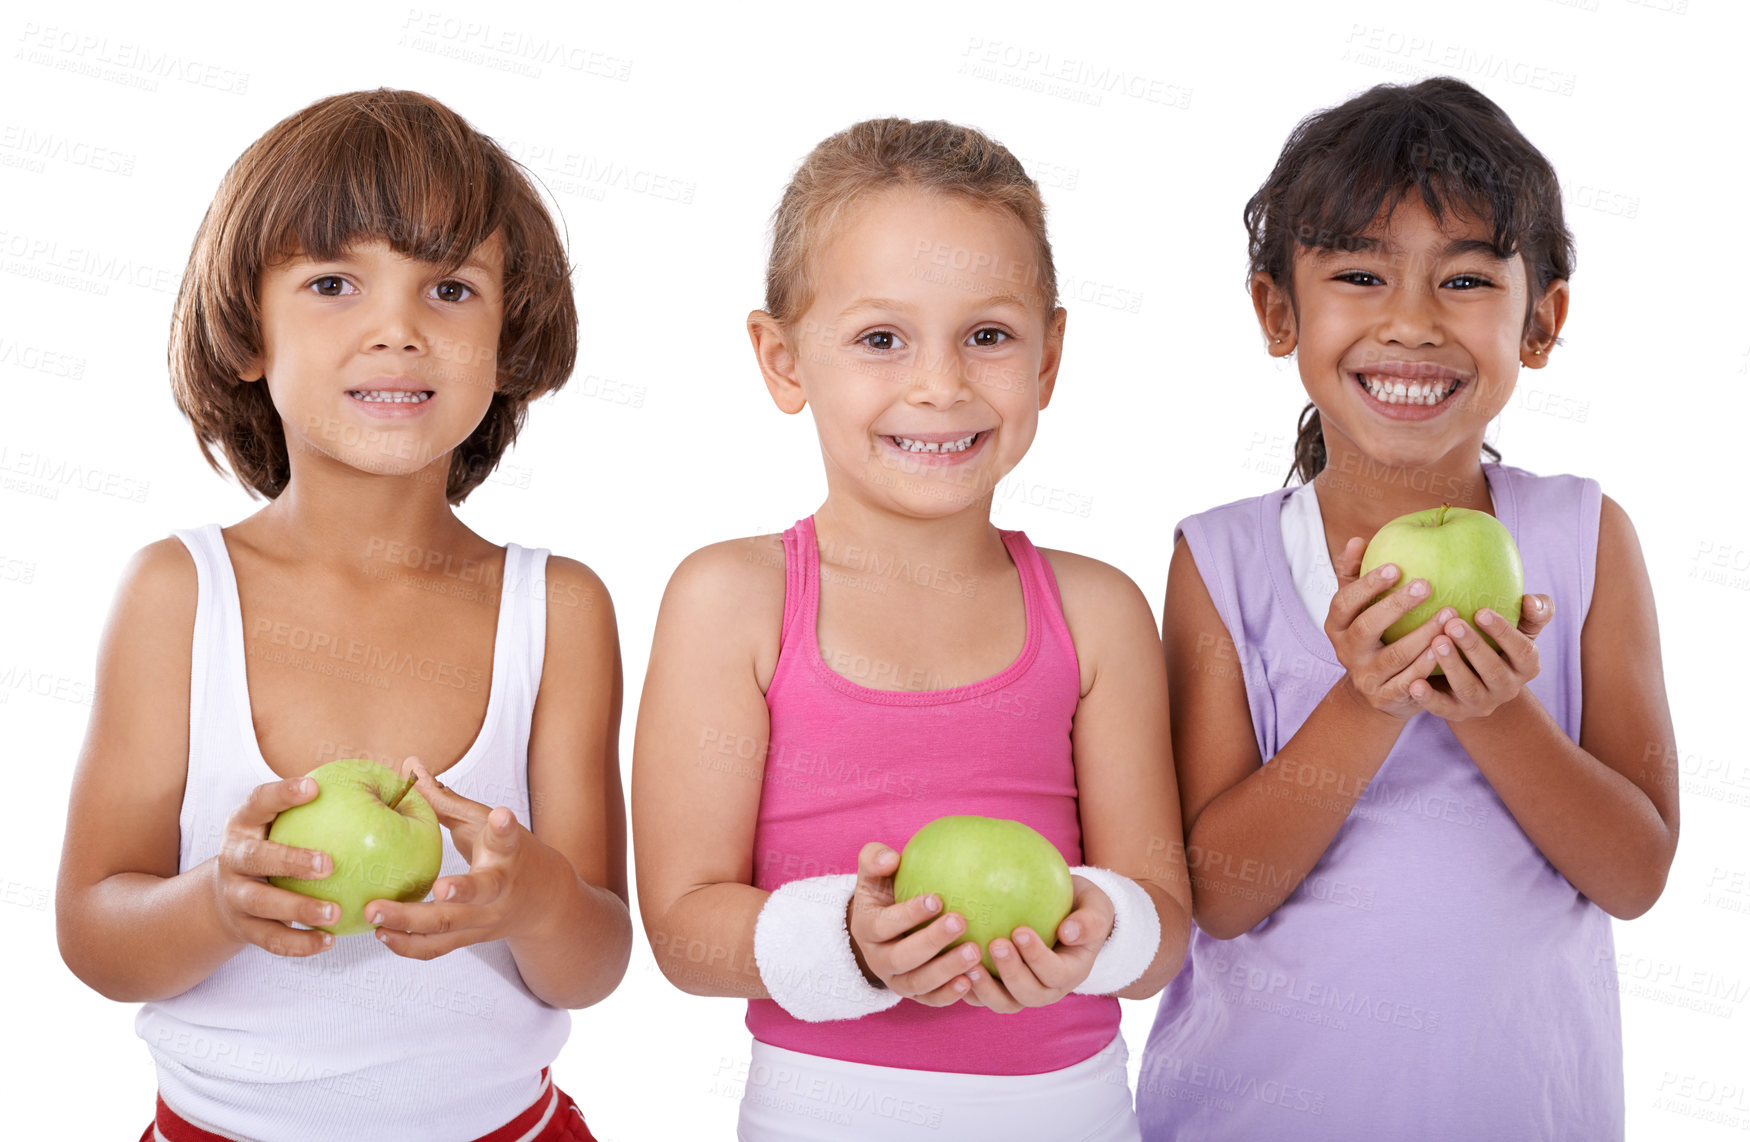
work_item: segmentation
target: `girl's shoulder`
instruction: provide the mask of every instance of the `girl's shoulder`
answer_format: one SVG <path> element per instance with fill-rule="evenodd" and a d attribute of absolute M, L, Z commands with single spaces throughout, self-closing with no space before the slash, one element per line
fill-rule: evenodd
<path fill-rule="evenodd" d="M 1081 669 L 1084 696 L 1103 663 L 1118 661 L 1139 650 L 1159 658 L 1158 622 L 1146 597 L 1131 577 L 1115 566 L 1087 556 L 1061 550 L 1040 548 L 1039 553 L 1047 562 L 1055 579 L 1062 611 Z"/>
<path fill-rule="evenodd" d="M 778 604 L 782 605 L 786 573 L 786 555 L 783 535 L 777 532 L 717 542 L 695 550 L 680 563 L 670 578 L 668 592 L 728 601 L 738 599 L 754 604 L 776 591 Z"/>
<path fill-rule="evenodd" d="M 1114 601 L 1133 595 L 1137 599 L 1143 599 L 1142 593 L 1130 576 L 1115 566 L 1092 557 L 1058 549 L 1036 548 L 1048 564 L 1065 607 L 1089 605 L 1101 600 Z"/>
<path fill-rule="evenodd" d="M 663 613 L 708 622 L 717 630 L 775 631 L 783 618 L 786 589 L 786 556 L 783 534 L 771 533 L 715 543 L 694 551 L 679 564 L 671 576 L 662 603 Z"/>
<path fill-rule="evenodd" d="M 671 650 L 695 658 L 710 658 L 724 672 L 737 673 L 746 668 L 763 693 L 772 680 L 779 654 L 785 612 L 787 579 L 784 539 L 781 534 L 767 534 L 716 543 L 694 551 L 682 561 L 671 576 L 662 600 L 651 658 Z"/>

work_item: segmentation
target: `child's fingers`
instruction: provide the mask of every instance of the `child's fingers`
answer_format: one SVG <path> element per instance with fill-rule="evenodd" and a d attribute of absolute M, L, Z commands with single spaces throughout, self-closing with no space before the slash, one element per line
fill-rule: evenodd
<path fill-rule="evenodd" d="M 1425 581 L 1413 581 L 1405 589 L 1386 594 L 1398 581 L 1400 573 L 1396 565 L 1388 563 L 1375 568 L 1360 578 L 1340 588 L 1333 597 L 1326 621 L 1327 635 L 1353 628 L 1369 610 L 1390 603 L 1394 608 L 1402 603 L 1409 603 L 1398 614 L 1405 613 L 1426 597 L 1427 585 Z M 1371 637 L 1378 638 L 1378 632 L 1397 619 L 1395 614 L 1378 627 Z M 1409 591 L 1421 591 L 1413 596 Z"/>
<path fill-rule="evenodd" d="M 1381 677 L 1391 678 L 1407 670 L 1432 647 L 1434 640 L 1440 635 L 1445 622 L 1457 615 L 1452 608 L 1443 608 L 1440 612 L 1413 630 L 1383 648 L 1372 662 Z"/>
<path fill-rule="evenodd" d="M 852 934 L 865 941 L 890 939 L 899 933 L 881 926 L 882 935 L 875 935 L 880 914 L 894 904 L 891 875 L 897 869 L 898 853 L 878 842 L 868 842 L 859 853 L 857 879 L 849 909 L 848 920 Z M 928 916 L 920 915 L 913 923 L 921 923 Z"/>
<path fill-rule="evenodd" d="M 264 783 L 253 788 L 243 804 L 233 811 L 227 823 L 228 829 L 265 833 L 267 827 L 280 812 L 312 800 L 318 795 L 319 787 L 315 780 L 307 776 Z"/>
<path fill-rule="evenodd" d="M 1463 691 L 1468 696 L 1481 696 L 1483 691 L 1502 693 L 1512 685 L 1512 666 L 1504 653 L 1490 646 L 1477 629 L 1459 619 L 1447 625 L 1447 634 L 1462 652 L 1477 683 L 1476 691 Z"/>
<path fill-rule="evenodd" d="M 1535 621 L 1535 629 L 1528 631 L 1523 617 L 1519 627 L 1509 626 L 1504 617 L 1490 610 L 1480 610 L 1476 617 L 1479 628 L 1496 641 L 1500 649 L 1500 654 L 1515 673 L 1527 678 L 1535 677 L 1538 672 L 1538 652 L 1534 641 L 1537 633 L 1548 623 L 1548 610 L 1545 617 Z"/>
<path fill-rule="evenodd" d="M 1115 920 L 1109 901 L 1104 908 L 1094 907 L 1079 907 L 1068 915 L 1059 925 L 1056 932 L 1057 941 L 1060 946 L 1086 946 L 1096 948 L 1102 946 L 1111 932 Z"/>
<path fill-rule="evenodd" d="M 889 881 L 898 868 L 900 854 L 887 845 L 877 841 L 872 841 L 865 844 L 859 852 L 857 867 L 860 888 L 864 882 L 877 886 Z M 885 889 L 891 896 L 891 883 L 886 883 Z"/>
<path fill-rule="evenodd" d="M 428 961 L 475 942 L 476 934 L 467 929 L 442 933 L 412 933 L 383 926 L 376 931 L 375 938 L 396 955 L 411 959 Z"/>
<path fill-rule="evenodd" d="M 373 901 L 365 909 L 365 918 L 384 932 L 431 936 L 466 934 L 478 928 L 485 914 L 475 906 L 445 902 L 417 902 Z M 470 936 L 451 946 L 474 941 Z"/>
<path fill-rule="evenodd" d="M 220 858 L 224 871 L 243 877 L 260 878 L 277 876 L 316 880 L 325 878 L 332 873 L 332 858 L 325 852 L 279 844 L 256 835 L 230 835 L 225 839 Z"/>
<path fill-rule="evenodd" d="M 433 902 L 457 904 L 474 904 L 491 899 L 502 893 L 504 886 L 504 879 L 494 868 L 475 869 L 469 873 L 442 877 L 433 884 L 430 895 Z"/>
<path fill-rule="evenodd" d="M 901 902 L 863 909 L 853 917 L 859 937 L 868 942 L 886 943 L 901 937 L 936 917 L 941 907 L 941 899 L 931 893 Z M 960 931 L 964 930 L 963 918 L 956 915 L 955 919 L 960 922 Z"/>
<path fill-rule="evenodd" d="M 238 916 L 241 925 L 262 920 L 281 924 L 300 923 L 312 928 L 335 923 L 339 918 L 340 909 L 336 904 L 277 887 L 261 880 L 238 877 L 228 881 L 225 892 L 226 902 Z"/>
<path fill-rule="evenodd" d="M 969 942 L 933 955 L 914 967 L 897 971 L 888 977 L 888 987 L 900 995 L 913 996 L 929 993 L 949 984 L 957 977 L 979 964 L 980 954 L 976 943 Z"/>
<path fill-rule="evenodd" d="M 460 831 L 466 831 L 470 838 L 485 822 L 491 808 L 455 793 L 436 779 L 417 758 L 408 758 L 407 766 L 417 779 L 416 788 L 432 808 L 440 823 L 451 830 L 453 836 Z"/>
<path fill-rule="evenodd" d="M 946 984 L 927 993 L 910 996 L 913 1001 L 929 1006 L 948 1006 L 968 998 L 970 994 L 971 984 L 963 973 L 956 976 Z"/>
<path fill-rule="evenodd" d="M 898 939 L 878 944 L 886 976 L 909 972 L 938 958 L 965 934 L 965 920 L 959 914 L 949 913 L 922 929 Z M 962 955 L 967 947 L 977 948 L 969 942 L 954 951 L 955 956 Z M 969 962 L 977 962 L 975 956 Z"/>
<path fill-rule="evenodd" d="M 1028 1006 L 1038 1006 L 1054 1002 L 1087 976 L 1094 955 L 1090 949 L 1061 944 L 1053 951 L 1032 929 L 1020 928 L 1013 933 L 1011 954 L 998 961 L 1005 985 L 1017 1000 Z"/>
<path fill-rule="evenodd" d="M 420 907 L 430 904 L 471 905 L 492 904 L 505 895 L 510 888 L 510 879 L 498 865 L 478 866 L 466 873 L 441 877 L 435 881 L 429 893 L 430 900 L 400 901 L 384 898 L 369 902 L 364 911 L 368 918 L 379 905 L 386 911 L 409 906 Z"/>
<path fill-rule="evenodd" d="M 1110 897 L 1094 882 L 1079 876 L 1073 876 L 1072 910 L 1059 924 L 1055 933 L 1059 943 L 1072 944 L 1085 943 L 1095 947 L 1102 945 L 1110 933 L 1115 920 L 1115 909 Z"/>
<path fill-rule="evenodd" d="M 1553 601 L 1548 595 L 1524 595 L 1521 602 L 1521 614 L 1517 629 L 1529 639 L 1535 639 L 1553 617 Z M 1489 629 L 1490 635 L 1500 642 L 1502 638 L 1495 629 Z"/>
<path fill-rule="evenodd" d="M 317 954 L 332 946 L 334 937 L 327 932 L 294 929 L 281 922 L 253 917 L 241 917 L 238 926 L 243 939 L 275 955 L 285 957 L 305 957 Z"/>
<path fill-rule="evenodd" d="M 1334 568 L 1340 587 L 1353 582 L 1359 577 L 1359 570 L 1367 546 L 1366 541 L 1359 537 L 1351 537 L 1334 561 Z"/>
<path fill-rule="evenodd" d="M 1476 702 L 1485 696 L 1488 687 L 1481 678 L 1475 664 L 1487 664 L 1489 658 L 1495 658 L 1494 666 L 1498 668 L 1500 664 L 1498 656 L 1460 620 L 1455 620 L 1434 644 L 1436 658 L 1449 687 L 1451 697 L 1462 706 Z M 1466 633 L 1455 637 L 1450 631 L 1462 627 Z"/>
<path fill-rule="evenodd" d="M 482 830 L 486 848 L 502 858 L 514 858 L 522 844 L 527 833 L 516 819 L 514 812 L 507 807 L 500 806 L 490 809 Z"/>
<path fill-rule="evenodd" d="M 993 977 L 980 966 L 965 973 L 972 986 L 966 1001 L 971 1002 L 976 998 L 977 1004 L 1003 1014 L 1011 1014 L 1022 1010 L 1023 1006 L 1007 991 L 1002 982 Z"/>
<path fill-rule="evenodd" d="M 1395 591 L 1364 608 L 1349 626 L 1350 635 L 1369 645 L 1382 641 L 1385 630 L 1425 601 L 1432 587 L 1425 579 L 1411 580 L 1402 590 Z"/>

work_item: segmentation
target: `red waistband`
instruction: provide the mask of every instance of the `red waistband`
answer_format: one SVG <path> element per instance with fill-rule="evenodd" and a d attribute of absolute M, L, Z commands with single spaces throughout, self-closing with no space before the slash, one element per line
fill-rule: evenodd
<path fill-rule="evenodd" d="M 548 1139 L 590 1139 L 590 1135 L 571 1099 L 551 1083 L 549 1067 L 541 1071 L 542 1092 L 528 1108 L 503 1126 L 479 1138 L 475 1142 L 543 1142 Z M 141 1135 L 141 1142 L 231 1142 L 228 1138 L 187 1122 L 168 1106 L 160 1095 L 157 1101 L 155 1122 Z"/>

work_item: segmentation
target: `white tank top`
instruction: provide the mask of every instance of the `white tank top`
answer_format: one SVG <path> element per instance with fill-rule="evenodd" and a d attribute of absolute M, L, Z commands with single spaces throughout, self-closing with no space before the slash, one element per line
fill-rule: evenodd
<path fill-rule="evenodd" d="M 469 946 L 425 963 L 396 956 L 368 934 L 337 939 L 332 949 L 308 958 L 281 958 L 251 945 L 183 995 L 143 1005 L 135 1024 L 156 1062 L 160 1094 L 188 1120 L 251 1142 L 300 1142 L 320 1138 L 372 1142 L 476 1138 L 504 1124 L 534 1102 L 541 1090 L 541 1069 L 552 1062 L 569 1034 L 569 1013 L 541 1002 L 524 985 L 505 941 Z M 193 633 L 188 770 L 180 817 L 180 868 L 186 870 L 217 854 L 227 817 L 256 785 L 279 779 L 265 762 L 254 733 L 247 686 L 242 618 L 234 573 L 219 525 L 176 533 L 192 554 L 198 573 L 198 602 Z M 547 552 L 507 545 L 486 715 L 476 741 L 441 778 L 453 791 L 489 805 L 506 805 L 528 827 L 527 750 L 544 655 Z M 445 829 L 443 875 L 468 870 Z M 333 657 L 336 672 L 366 669 Z M 417 660 L 402 669 L 419 677 Z M 319 663 L 324 651 L 304 653 Z"/>

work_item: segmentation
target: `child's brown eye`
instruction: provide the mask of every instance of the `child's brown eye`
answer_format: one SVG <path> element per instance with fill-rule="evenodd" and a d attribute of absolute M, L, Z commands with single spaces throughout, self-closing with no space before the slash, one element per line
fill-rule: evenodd
<path fill-rule="evenodd" d="M 348 284 L 345 279 L 335 275 L 326 275 L 312 281 L 311 286 L 319 295 L 330 297 L 341 296 L 346 290 Z"/>
<path fill-rule="evenodd" d="M 971 340 L 974 345 L 982 347 L 994 347 L 1000 345 L 1011 337 L 1006 331 L 994 328 L 984 328 L 978 330 L 972 335 Z"/>
<path fill-rule="evenodd" d="M 437 285 L 434 289 L 434 294 L 438 300 L 455 303 L 466 300 L 472 293 L 469 287 L 462 283 L 455 281 L 445 281 Z"/>
<path fill-rule="evenodd" d="M 880 351 L 885 351 L 893 349 L 898 341 L 896 337 L 891 331 L 874 331 L 863 336 L 859 340 L 868 347 Z"/>

